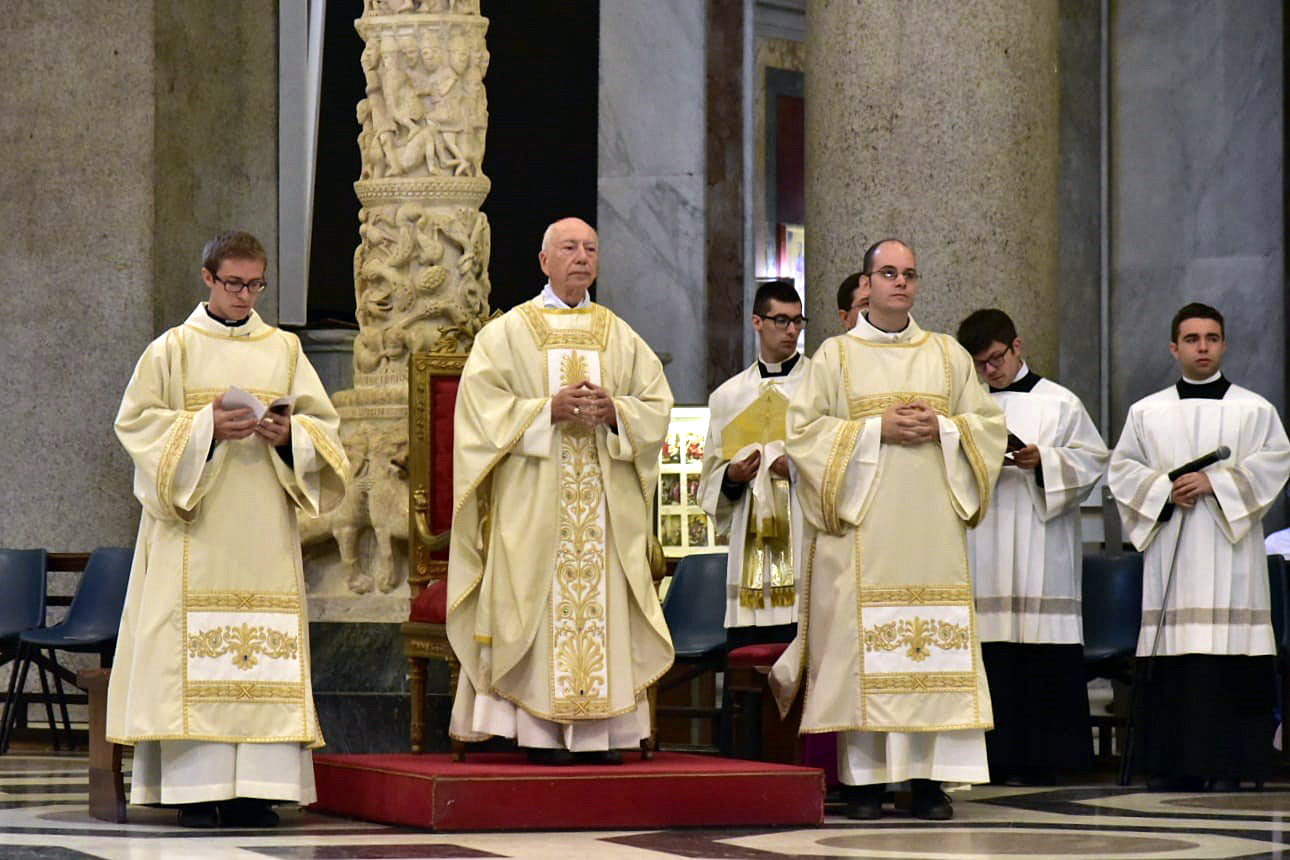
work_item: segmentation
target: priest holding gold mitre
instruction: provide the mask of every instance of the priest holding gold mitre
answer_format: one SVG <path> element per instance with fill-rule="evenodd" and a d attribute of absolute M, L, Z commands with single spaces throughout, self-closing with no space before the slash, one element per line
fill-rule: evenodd
<path fill-rule="evenodd" d="M 951 336 L 922 330 L 910 315 L 919 281 L 913 252 L 903 241 L 883 240 L 866 251 L 861 282 L 870 304 L 850 331 L 822 343 L 788 409 L 786 450 L 795 468 L 806 528 L 798 636 L 773 668 L 770 681 L 784 712 L 805 685 L 801 732 L 839 732 L 839 773 L 849 818 L 881 817 L 885 784 L 910 779 L 915 817 L 946 820 L 953 812 L 940 781 L 988 782 L 984 731 L 992 726 L 991 706 L 975 622 L 965 531 L 983 518 L 1003 459 L 1007 433 L 1002 411 L 977 380 L 972 358 Z"/>
<path fill-rule="evenodd" d="M 788 401 L 806 375 L 807 359 L 797 351 L 797 342 L 805 323 L 801 300 L 790 280 L 773 280 L 760 285 L 755 296 L 752 323 L 758 338 L 758 361 L 714 390 L 709 400 L 710 418 L 698 495 L 700 504 L 712 519 L 718 534 L 728 536 L 729 544 L 725 625 L 730 646 L 792 640 L 798 613 L 795 567 L 801 555 L 802 516 L 792 491 L 789 462 L 784 447 Z"/>
<path fill-rule="evenodd" d="M 451 737 L 468 742 L 494 736 L 514 738 L 535 764 L 621 763 L 620 749 L 634 747 L 651 732 L 646 689 L 670 667 L 674 654 L 646 557 L 661 449 L 673 400 L 659 360 L 633 329 L 587 294 L 598 270 L 596 231 L 576 217 L 552 223 L 544 236 L 538 262 L 550 281 L 539 295 L 489 323 L 478 333 L 460 379 L 454 419 L 454 509 L 449 556 L 447 634 L 462 667 L 450 722 Z"/>

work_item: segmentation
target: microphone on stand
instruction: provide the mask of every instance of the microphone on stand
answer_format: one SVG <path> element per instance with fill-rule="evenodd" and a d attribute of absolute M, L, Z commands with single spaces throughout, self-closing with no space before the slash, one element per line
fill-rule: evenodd
<path fill-rule="evenodd" d="M 1211 452 L 1179 466 L 1169 472 L 1168 477 L 1171 483 L 1183 475 L 1200 471 L 1218 462 L 1228 458 L 1231 454 L 1230 447 L 1221 445 Z"/>

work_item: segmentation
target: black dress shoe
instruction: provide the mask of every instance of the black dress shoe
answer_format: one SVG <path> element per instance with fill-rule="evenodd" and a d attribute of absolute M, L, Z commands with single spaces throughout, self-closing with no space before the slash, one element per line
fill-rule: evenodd
<path fill-rule="evenodd" d="M 556 766 L 563 766 L 573 764 L 575 759 L 573 753 L 563 748 L 528 748 L 526 752 L 528 763 L 537 765 Z"/>
<path fill-rule="evenodd" d="M 1147 790 L 1151 792 L 1197 792 L 1205 790 L 1205 781 L 1199 778 L 1154 776 L 1147 780 Z"/>
<path fill-rule="evenodd" d="M 847 818 L 854 820 L 875 820 L 881 818 L 886 786 L 882 784 L 869 784 L 857 786 L 841 785 L 842 797 L 845 803 L 845 814 Z"/>
<path fill-rule="evenodd" d="M 257 798 L 235 798 L 218 804 L 221 826 L 253 828 L 268 828 L 277 826 L 280 820 L 270 801 Z"/>
<path fill-rule="evenodd" d="M 220 825 L 219 811 L 215 802 L 202 802 L 179 805 L 178 814 L 178 822 L 181 827 L 206 829 L 215 828 Z"/>
<path fill-rule="evenodd" d="M 621 752 L 617 750 L 604 750 L 602 751 L 591 751 L 575 753 L 574 760 L 579 763 L 599 765 L 619 765 L 623 764 L 624 760 Z"/>
<path fill-rule="evenodd" d="M 1212 792 L 1223 793 L 1234 793 L 1240 791 L 1240 781 L 1235 779 L 1225 778 L 1216 778 L 1209 781 L 1208 790 Z"/>
<path fill-rule="evenodd" d="M 921 779 L 911 779 L 912 799 L 912 813 L 914 817 L 925 820 L 939 821 L 948 820 L 954 816 L 950 798 L 941 788 L 940 781 Z"/>

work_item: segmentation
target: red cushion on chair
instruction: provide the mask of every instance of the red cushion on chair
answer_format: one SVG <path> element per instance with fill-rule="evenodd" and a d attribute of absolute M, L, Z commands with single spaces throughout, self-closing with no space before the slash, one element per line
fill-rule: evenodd
<path fill-rule="evenodd" d="M 768 667 L 774 664 L 787 648 L 787 643 L 768 643 L 743 646 L 730 651 L 727 656 L 727 665 L 731 668 L 745 668 Z"/>
<path fill-rule="evenodd" d="M 446 578 L 432 581 L 413 602 L 408 620 L 412 621 L 442 624 L 446 622 Z"/>

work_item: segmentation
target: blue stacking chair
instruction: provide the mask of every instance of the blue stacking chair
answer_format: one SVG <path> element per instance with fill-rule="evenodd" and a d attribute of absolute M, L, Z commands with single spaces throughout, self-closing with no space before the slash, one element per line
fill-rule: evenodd
<path fill-rule="evenodd" d="M 56 651 L 99 653 L 101 667 L 111 665 L 128 583 L 133 551 L 127 548 L 100 548 L 92 551 L 65 619 L 52 627 L 29 630 L 19 635 L 18 663 L 15 672 L 19 689 L 24 685 L 28 669 L 33 662 L 43 669 L 48 668 L 53 674 L 64 727 L 70 739 L 71 728 L 63 682 L 75 683 L 75 676 L 57 662 Z M 6 752 L 18 714 L 15 708 L 7 715 L 0 738 L 0 753 Z M 58 746 L 57 731 L 50 711 L 51 729 L 55 731 L 55 745 Z"/>
<path fill-rule="evenodd" d="M 6 598 L 0 602 L 0 665 L 14 661 L 19 657 L 21 648 L 20 634 L 43 626 L 45 622 L 48 559 L 45 549 L 0 549 L 0 588 Z M 19 699 L 25 699 L 23 688 L 18 686 L 19 668 L 16 663 L 12 670 L 0 726 L 8 723 L 11 711 L 16 712 Z M 52 728 L 54 724 L 47 677 L 43 667 L 39 667 L 41 684 L 44 691 L 47 714 Z"/>
<path fill-rule="evenodd" d="M 1084 642 L 1085 679 L 1105 678 L 1132 685 L 1132 667 L 1140 628 L 1143 581 L 1143 559 L 1140 553 L 1111 552 L 1084 556 L 1082 568 L 1082 610 Z M 1127 721 L 1112 715 L 1092 715 L 1091 720 L 1098 729 L 1098 750 L 1104 757 L 1111 752 L 1110 736 L 1115 730 L 1127 731 Z"/>
<path fill-rule="evenodd" d="M 675 662 L 684 671 L 669 673 L 659 687 L 660 692 L 677 686 L 710 671 L 719 672 L 724 670 L 726 647 L 726 631 L 724 627 L 727 553 L 689 555 L 679 561 L 662 606 L 675 651 Z M 659 705 L 658 713 L 712 720 L 716 739 L 720 742 L 726 734 L 722 709 L 714 706 L 710 708 Z"/>

